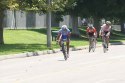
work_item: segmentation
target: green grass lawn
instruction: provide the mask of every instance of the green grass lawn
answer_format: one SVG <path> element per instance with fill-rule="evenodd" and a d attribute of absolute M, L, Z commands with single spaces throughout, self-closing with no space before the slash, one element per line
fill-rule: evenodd
<path fill-rule="evenodd" d="M 4 45 L 0 45 L 0 55 L 14 54 L 19 53 L 27 52 L 36 51 L 40 51 L 50 49 L 60 48 L 59 47 L 54 40 L 53 42 L 52 40 L 52 46 L 51 48 L 47 48 L 46 41 L 46 29 L 35 29 L 19 30 L 10 30 L 6 29 L 5 31 L 4 29 L 4 40 L 5 44 Z M 81 37 L 71 37 L 71 42 L 70 46 L 72 47 L 83 46 L 88 44 L 88 39 L 86 37 L 85 29 L 83 28 L 79 28 L 81 35 Z M 113 34 L 111 36 L 111 42 L 118 42 L 125 41 L 125 35 L 120 33 L 121 32 L 115 31 L 113 31 Z M 54 28 L 53 30 L 58 30 L 58 28 Z M 98 39 L 99 42 L 101 42 L 101 39 Z"/>
<path fill-rule="evenodd" d="M 1 45 L 0 48 L 1 52 L 0 50 L 0 55 L 7 54 L 13 54 L 17 53 L 28 52 L 42 50 L 51 49 L 51 48 L 47 48 L 46 43 L 46 30 L 44 29 L 31 29 L 27 30 L 4 30 L 4 39 L 5 45 Z M 55 48 L 59 47 L 54 43 L 56 42 L 52 42 L 52 48 Z"/>

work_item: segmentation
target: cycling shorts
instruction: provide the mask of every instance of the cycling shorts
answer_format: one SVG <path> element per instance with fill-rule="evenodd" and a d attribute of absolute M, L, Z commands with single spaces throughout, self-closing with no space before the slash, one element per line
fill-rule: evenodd
<path fill-rule="evenodd" d="M 108 35 L 106 34 L 110 31 L 104 31 L 103 34 L 106 35 Z"/>
<path fill-rule="evenodd" d="M 88 33 L 89 37 L 90 37 L 94 36 L 94 32 L 90 32 Z"/>

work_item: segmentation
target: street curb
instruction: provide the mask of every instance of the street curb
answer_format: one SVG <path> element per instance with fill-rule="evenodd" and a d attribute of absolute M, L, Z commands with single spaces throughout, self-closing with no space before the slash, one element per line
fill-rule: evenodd
<path fill-rule="evenodd" d="M 31 52 L 21 53 L 17 54 L 5 55 L 0 56 L 0 61 L 8 59 L 21 58 L 28 57 L 37 56 L 49 54 L 60 52 L 60 49 L 56 49 L 52 50 L 47 50 L 41 51 Z M 81 50 L 88 49 L 88 45 L 84 46 L 74 47 L 72 47 L 68 50 L 72 51 L 76 51 Z M 125 42 L 118 42 L 116 43 L 110 43 L 110 45 L 125 45 Z M 99 44 L 95 47 L 101 47 L 102 45 L 103 44 Z"/>

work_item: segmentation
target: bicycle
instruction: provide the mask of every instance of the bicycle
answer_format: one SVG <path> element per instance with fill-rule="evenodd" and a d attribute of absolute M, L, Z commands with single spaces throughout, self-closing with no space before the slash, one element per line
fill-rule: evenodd
<path fill-rule="evenodd" d="M 67 48 L 65 44 L 65 42 L 68 40 L 66 39 L 62 39 L 61 42 L 62 52 L 64 56 L 64 58 L 66 61 L 68 57 L 69 57 L 66 52 L 67 52 Z"/>
<path fill-rule="evenodd" d="M 96 38 L 93 36 L 89 38 L 89 52 L 92 50 L 94 53 L 96 46 Z"/>
<path fill-rule="evenodd" d="M 107 40 L 107 36 L 105 35 L 104 34 L 102 38 L 103 40 L 102 44 L 103 48 L 103 52 L 106 53 L 108 50 L 107 46 L 108 46 Z"/>

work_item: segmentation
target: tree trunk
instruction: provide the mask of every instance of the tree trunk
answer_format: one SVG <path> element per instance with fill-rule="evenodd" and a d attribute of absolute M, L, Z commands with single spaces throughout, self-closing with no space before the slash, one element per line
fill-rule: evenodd
<path fill-rule="evenodd" d="M 46 21 L 47 33 L 47 47 L 51 47 L 51 11 L 48 11 L 46 17 Z M 50 4 L 51 0 L 47 0 L 47 3 Z"/>
<path fill-rule="evenodd" d="M 72 20 L 72 35 L 76 36 L 80 36 L 80 33 L 78 29 L 78 17 L 77 17 L 73 15 L 71 15 L 71 20 L 72 18 L 71 22 Z"/>
<path fill-rule="evenodd" d="M 14 26 L 15 24 L 14 29 L 17 29 L 16 18 L 16 10 L 14 8 L 13 12 L 14 14 L 14 19 L 15 23 Z"/>
<path fill-rule="evenodd" d="M 3 33 L 3 23 L 4 15 L 4 11 L 1 10 L 0 13 L 1 13 L 0 16 L 0 44 L 4 44 Z"/>

